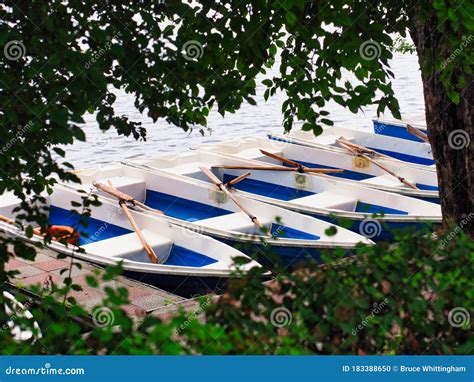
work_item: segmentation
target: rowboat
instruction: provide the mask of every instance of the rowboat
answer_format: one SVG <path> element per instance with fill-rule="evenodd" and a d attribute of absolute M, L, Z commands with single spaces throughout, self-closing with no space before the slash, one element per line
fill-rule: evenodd
<path fill-rule="evenodd" d="M 291 171 L 276 171 L 259 169 L 263 163 L 207 150 L 197 150 L 190 152 L 162 155 L 151 158 L 137 158 L 127 162 L 129 164 L 203 182 L 208 182 L 207 177 L 200 171 L 200 167 L 210 167 L 213 173 L 223 182 L 228 182 L 248 172 L 251 174 L 233 186 L 243 196 L 278 206 L 292 211 L 309 215 L 334 224 L 343 223 L 346 228 L 363 235 L 373 240 L 393 239 L 391 230 L 405 228 L 416 229 L 424 226 L 426 222 L 437 224 L 441 223 L 441 211 L 439 205 L 401 195 L 364 187 L 354 182 L 349 182 L 334 177 L 313 175 Z M 253 169 L 232 169 L 228 166 L 240 166 L 247 167 L 256 167 Z M 238 152 L 239 143 L 235 142 L 234 146 Z"/>
<path fill-rule="evenodd" d="M 100 185 L 106 184 L 110 181 L 118 191 L 132 196 L 137 202 L 155 210 L 145 210 L 146 213 L 157 215 L 156 209 L 165 214 L 157 217 L 177 226 L 185 227 L 195 232 L 213 237 L 230 245 L 259 254 L 258 261 L 265 264 L 275 261 L 267 252 L 275 254 L 284 265 L 293 266 L 310 258 L 322 263 L 321 253 L 336 248 L 342 248 L 347 256 L 353 254 L 358 243 L 372 244 L 371 240 L 348 230 L 338 227 L 335 235 L 326 234 L 333 224 L 246 197 L 232 187 L 227 191 L 207 182 L 155 169 L 147 168 L 134 163 L 108 165 L 104 167 L 74 171 L 81 181 L 81 185 L 75 186 L 87 190 L 94 190 L 101 195 L 110 197 Z M 205 174 L 196 166 L 196 171 L 205 178 Z M 253 216 L 259 224 L 255 224 Z"/>
<path fill-rule="evenodd" d="M 140 212 L 129 211 L 144 238 L 150 246 L 158 259 L 158 263 L 153 263 L 149 257 L 125 212 L 117 203 L 101 197 L 102 205 L 92 208 L 90 217 L 86 218 L 87 227 L 82 225 L 80 215 L 71 211 L 71 202 L 80 203 L 83 194 L 64 186 L 55 186 L 52 194 L 47 196 L 45 205 L 49 207 L 48 225 L 59 227 L 74 227 L 79 233 L 76 244 L 67 244 L 63 241 L 53 241 L 47 246 L 54 251 L 103 266 L 122 264 L 125 275 L 182 295 L 221 290 L 231 277 L 238 277 L 233 273 L 238 269 L 234 262 L 234 258 L 245 258 L 247 263 L 238 266 L 244 272 L 260 265 L 238 250 L 216 240 L 156 218 Z M 26 241 L 42 242 L 44 238 L 37 233 L 29 240 L 21 227 L 5 222 L 8 218 L 15 219 L 16 215 L 13 210 L 21 202 L 12 194 L 8 193 L 0 196 L 0 214 L 3 218 L 0 227 L 2 231 Z M 188 240 L 191 234 L 194 240 Z M 80 247 L 84 252 L 78 252 Z"/>
<path fill-rule="evenodd" d="M 423 165 L 430 166 L 434 164 L 431 147 L 429 143 L 423 142 L 408 141 L 403 139 L 351 129 L 336 127 L 324 128 L 320 135 L 316 136 L 312 132 L 300 130 L 292 131 L 286 134 L 278 132 L 268 134 L 269 139 L 312 147 L 322 148 L 331 147 L 344 151 L 344 148 L 338 145 L 337 140 L 342 137 L 355 144 L 360 146 L 365 147 L 391 159 L 403 161 L 416 165 Z"/>
<path fill-rule="evenodd" d="M 383 159 L 373 159 L 367 156 L 363 157 L 355 156 L 349 151 L 341 151 L 337 148 L 327 147 L 323 148 L 310 147 L 275 141 L 257 137 L 250 137 L 213 145 L 202 145 L 199 150 L 216 152 L 236 158 L 252 160 L 262 163 L 281 166 L 285 164 L 281 157 L 297 162 L 302 165 L 311 168 L 323 168 L 342 171 L 342 172 L 327 173 L 327 175 L 348 183 L 361 185 L 368 187 L 414 197 L 431 202 L 439 203 L 438 185 L 436 172 L 429 168 L 406 166 L 400 161 L 396 162 Z M 262 149 L 271 155 L 276 154 L 279 158 L 272 157 L 261 152 Z M 327 176 L 319 174 L 313 174 L 313 176 Z"/>
<path fill-rule="evenodd" d="M 408 125 L 412 126 L 416 129 L 420 131 L 424 134 L 427 134 L 427 130 L 426 123 L 423 116 L 415 118 L 399 120 L 395 119 L 383 118 L 373 120 L 373 125 L 374 133 L 377 134 L 394 137 L 402 139 L 407 140 L 418 142 L 423 142 L 423 140 L 408 131 Z"/>

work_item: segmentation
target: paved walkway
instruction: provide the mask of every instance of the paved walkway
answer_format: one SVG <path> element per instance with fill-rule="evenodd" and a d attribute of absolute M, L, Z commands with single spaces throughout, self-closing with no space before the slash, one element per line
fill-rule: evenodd
<path fill-rule="evenodd" d="M 83 291 L 73 291 L 69 294 L 76 299 L 78 303 L 89 309 L 100 304 L 105 296 L 104 288 L 108 286 L 115 288 L 124 287 L 128 289 L 130 303 L 122 308 L 130 315 L 139 318 L 153 312 L 158 316 L 160 311 L 167 317 L 181 306 L 186 310 L 199 308 L 198 302 L 194 300 L 188 300 L 155 287 L 121 276 L 116 277 L 113 281 L 105 282 L 99 282 L 99 288 L 91 288 L 85 281 L 85 276 L 103 272 L 102 269 L 86 262 L 75 259 L 75 261 L 82 264 L 82 269 L 73 266 L 72 275 L 73 283 L 81 285 Z M 69 268 L 69 258 L 62 260 L 57 259 L 53 251 L 43 249 L 36 256 L 35 260 L 31 261 L 20 258 L 12 258 L 6 265 L 7 270 L 16 270 L 20 273 L 11 281 L 15 286 L 30 289 L 32 285 L 37 285 L 41 288 L 45 283 L 52 282 L 58 285 L 63 283 L 69 272 L 61 272 L 61 270 Z"/>

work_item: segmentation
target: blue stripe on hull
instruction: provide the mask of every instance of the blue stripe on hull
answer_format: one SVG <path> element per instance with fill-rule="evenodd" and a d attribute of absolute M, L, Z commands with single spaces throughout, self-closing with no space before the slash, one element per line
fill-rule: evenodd
<path fill-rule="evenodd" d="M 84 245 L 119 236 L 133 232 L 132 231 L 113 224 L 90 217 L 84 218 L 87 223 L 87 228 L 79 224 L 80 219 L 80 215 L 56 206 L 50 206 L 50 211 L 48 220 L 48 224 L 53 225 L 63 225 L 75 228 L 80 232 L 80 245 Z"/>
<path fill-rule="evenodd" d="M 383 150 L 379 148 L 369 147 L 370 148 L 382 154 L 384 154 L 396 159 L 416 164 L 427 165 L 431 165 L 435 163 L 433 159 L 422 157 L 411 155 L 393 151 L 387 150 Z"/>
<path fill-rule="evenodd" d="M 374 241 L 394 241 L 394 231 L 409 230 L 414 232 L 426 227 L 428 223 L 418 222 L 384 222 L 379 224 L 375 223 L 374 227 L 375 231 L 372 231 L 365 226 L 363 230 L 360 226 L 364 220 L 353 220 L 348 222 L 348 224 L 344 224 L 344 227 L 359 234 L 365 233 L 370 235 L 374 234 L 374 236 L 369 238 Z M 314 214 L 309 215 L 337 225 L 341 219 Z M 375 222 L 376 218 L 374 218 Z"/>
<path fill-rule="evenodd" d="M 422 140 L 416 137 L 409 133 L 405 127 L 390 124 L 386 124 L 378 121 L 373 121 L 374 132 L 377 134 L 382 135 L 390 136 L 403 139 L 419 142 L 423 142 Z M 421 130 L 425 133 L 426 133 L 426 130 Z"/>
<path fill-rule="evenodd" d="M 335 177 L 357 181 L 361 181 L 367 179 L 374 178 L 374 175 L 367 174 L 360 172 L 348 170 L 344 169 L 344 172 L 340 173 L 328 173 L 328 175 Z M 417 183 L 416 185 L 419 189 L 423 190 L 434 191 L 438 191 L 439 188 L 436 186 L 421 184 Z M 329 168 L 333 169 L 338 167 L 333 167 L 322 164 L 313 163 L 307 162 L 298 162 L 303 165 L 309 167 L 318 167 Z"/>
<path fill-rule="evenodd" d="M 275 260 L 274 256 L 278 256 L 278 261 L 283 265 L 287 267 L 294 267 L 300 265 L 306 264 L 310 261 L 315 261 L 319 264 L 324 263 L 321 256 L 324 251 L 329 251 L 329 249 L 321 249 L 297 246 L 283 246 L 276 244 L 272 246 L 265 246 L 262 244 L 254 244 L 250 246 L 231 240 L 225 240 L 224 242 L 244 252 L 248 255 L 252 257 L 256 255 L 256 260 L 261 264 L 265 266 L 271 266 Z M 355 254 L 352 250 L 347 250 L 342 257 L 351 256 Z"/>

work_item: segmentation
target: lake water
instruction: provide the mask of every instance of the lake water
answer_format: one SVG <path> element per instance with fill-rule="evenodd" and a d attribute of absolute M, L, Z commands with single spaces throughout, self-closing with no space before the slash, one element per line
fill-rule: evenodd
<path fill-rule="evenodd" d="M 134 121 L 140 121 L 147 130 L 147 142 L 136 141 L 131 137 L 119 137 L 114 129 L 101 133 L 94 115 L 87 115 L 84 128 L 88 142 L 76 142 L 73 146 L 66 146 L 67 158 L 77 168 L 88 167 L 140 156 L 152 156 L 167 152 L 183 151 L 201 144 L 222 141 L 228 139 L 252 135 L 264 137 L 267 132 L 279 129 L 283 132 L 281 106 L 285 98 L 283 94 L 277 94 L 266 102 L 263 98 L 264 86 L 260 84 L 262 77 L 257 83 L 256 107 L 246 104 L 235 114 L 226 114 L 225 119 L 215 111 L 211 111 L 208 121 L 209 132 L 202 136 L 198 130 L 188 133 L 175 126 L 159 120 L 155 123 L 145 115 L 140 114 L 133 106 L 134 96 L 119 92 L 115 106 L 117 114 L 124 114 Z M 391 63 L 392 70 L 396 75 L 393 86 L 404 116 L 424 114 L 424 105 L 419 67 L 416 56 L 396 54 Z M 376 107 L 372 106 L 355 115 L 336 104 L 332 103 L 325 108 L 331 112 L 331 117 L 337 126 L 372 130 L 372 118 L 376 116 Z"/>

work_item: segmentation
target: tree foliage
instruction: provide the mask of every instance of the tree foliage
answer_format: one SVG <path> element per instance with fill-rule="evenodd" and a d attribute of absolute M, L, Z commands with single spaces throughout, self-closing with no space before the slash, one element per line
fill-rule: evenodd
<path fill-rule="evenodd" d="M 136 108 L 154 121 L 160 118 L 185 130 L 196 127 L 205 129 L 208 113 L 213 107 L 222 114 L 234 112 L 245 102 L 255 105 L 256 77 L 262 75 L 266 99 L 281 90 L 286 96 L 282 112 L 285 129 L 290 130 L 296 121 L 303 122 L 303 128 L 318 133 L 322 126 L 332 124 L 326 105 L 332 100 L 354 112 L 369 104 L 376 104 L 378 113 L 389 111 L 399 117 L 399 107 L 391 85 L 393 74 L 389 69 L 395 35 L 415 34 L 424 20 L 432 18 L 439 37 L 434 49 L 418 49 L 422 71 L 440 76 L 453 104 L 459 103 L 461 89 L 472 79 L 473 51 L 469 46 L 474 29 L 473 2 L 458 0 L 381 2 L 351 0 L 317 1 L 289 0 L 266 1 L 184 2 L 176 0 L 154 1 L 33 0 L 29 1 L 4 1 L 0 7 L 0 45 L 3 51 L 0 61 L 0 126 L 2 137 L 0 164 L 0 194 L 9 189 L 22 198 L 48 190 L 55 181 L 49 177 L 54 174 L 63 180 L 76 179 L 68 170 L 73 166 L 64 161 L 65 152 L 57 146 L 86 139 L 81 127 L 85 113 L 94 113 L 101 130 L 116 129 L 118 134 L 146 139 L 146 132 L 142 125 L 114 109 L 117 88 L 134 95 Z M 289 276 L 291 281 L 279 283 L 283 293 L 297 293 L 295 286 L 309 288 L 310 296 L 294 300 L 285 297 L 283 303 L 294 315 L 294 332 L 282 334 L 264 320 L 258 323 L 250 319 L 256 315 L 265 317 L 274 303 L 263 293 L 258 307 L 248 294 L 264 292 L 265 285 L 233 290 L 228 299 L 242 307 L 238 311 L 228 308 L 225 299 L 208 315 L 209 323 L 204 327 L 194 320 L 188 327 L 187 348 L 179 341 L 169 341 L 174 327 L 149 319 L 135 331 L 131 320 L 118 311 L 123 299 L 111 290 L 107 301 L 120 323 L 119 334 L 112 328 L 92 330 L 88 339 L 72 343 L 72 334 L 82 332 L 81 324 L 70 320 L 67 311 L 50 299 L 34 312 L 44 325 L 52 325 L 45 338 L 27 349 L 2 335 L 2 348 L 8 352 L 83 353 L 182 352 L 241 353 L 250 348 L 253 353 L 318 352 L 420 352 L 427 347 L 433 352 L 467 352 L 472 350 L 472 341 L 467 332 L 447 325 L 445 318 L 450 305 L 464 306 L 472 315 L 472 258 L 472 243 L 463 237 L 454 243 L 452 251 L 428 252 L 433 243 L 403 241 L 395 248 L 376 247 L 374 256 L 361 257 L 362 268 L 352 264 L 315 271 L 325 289 L 309 284 L 306 275 Z M 352 338 L 348 328 L 365 315 L 372 303 L 384 298 L 387 286 L 401 285 L 401 298 L 392 302 L 375 321 L 378 325 Z M 353 301 L 342 310 L 329 311 L 338 290 L 349 292 L 354 287 Z M 46 225 L 45 211 L 23 202 L 24 219 Z M 13 251 L 3 239 L 0 243 L 0 283 L 8 279 L 3 266 Z M 33 250 L 21 243 L 15 243 L 14 253 L 25 256 L 34 255 Z M 368 273 L 375 260 L 380 260 L 383 271 Z M 279 74 L 267 75 L 268 67 L 279 64 Z M 227 328 L 224 323 L 232 314 L 240 319 Z M 412 278 L 404 277 L 404 271 L 420 267 Z M 86 315 L 75 305 L 72 314 L 81 317 Z M 262 333 L 263 341 L 255 337 L 256 328 Z M 320 321 L 319 330 L 309 329 Z M 435 297 L 425 299 L 427 293 Z"/>
<path fill-rule="evenodd" d="M 360 354 L 473 354 L 472 318 L 474 314 L 473 284 L 474 272 L 474 242 L 461 232 L 451 231 L 434 240 L 430 236 L 412 235 L 400 237 L 397 245 L 360 246 L 357 258 L 334 262 L 341 257 L 336 253 L 327 253 L 325 267 L 310 267 L 291 274 L 281 269 L 278 277 L 269 284 L 263 284 L 254 272 L 232 285 L 229 291 L 215 303 L 202 298 L 200 308 L 195 312 L 177 314 L 169 323 L 150 315 L 137 324 L 120 309 L 128 302 L 126 289 L 106 288 L 107 298 L 93 309 L 92 320 L 86 312 L 69 297 L 70 307 L 57 303 L 71 289 L 59 285 L 44 295 L 40 304 L 32 304 L 30 309 L 42 329 L 43 337 L 33 343 L 13 341 L 7 329 L 0 332 L 0 347 L 5 354 Z M 90 287 L 95 288 L 101 283 L 110 281 L 121 269 L 109 269 L 103 275 L 87 278 Z M 15 324 L 31 326 L 31 322 L 16 319 Z M 205 320 L 199 319 L 202 312 Z"/>
<path fill-rule="evenodd" d="M 434 11 L 444 32 L 438 52 L 427 52 L 424 61 L 436 59 L 439 67 L 446 65 L 443 76 L 451 88 L 454 101 L 459 96 L 454 89 L 466 83 L 459 71 L 472 75 L 472 49 L 464 49 L 448 62 L 454 49 L 473 32 L 473 5 L 469 2 L 439 0 L 425 5 L 414 2 L 327 1 L 255 1 L 250 3 L 235 1 L 218 2 L 144 1 L 33 1 L 24 2 L 4 2 L 0 12 L 0 44 L 3 48 L 0 78 L 0 123 L 4 145 L 0 162 L 1 173 L 0 190 L 14 189 L 17 194 L 33 191 L 37 193 L 48 186 L 45 176 L 56 173 L 63 178 L 70 176 L 63 171 L 71 165 L 57 162 L 65 153 L 56 146 L 86 139 L 81 127 L 85 113 L 95 113 L 100 129 L 115 128 L 119 134 L 144 139 L 146 133 L 141 124 L 114 110 L 115 89 L 122 89 L 135 96 L 135 106 L 154 121 L 161 118 L 184 129 L 205 125 L 210 108 L 216 108 L 222 114 L 236 111 L 244 101 L 254 105 L 257 74 L 266 77 L 266 70 L 278 57 L 279 75 L 264 79 L 265 99 L 280 90 L 287 95 L 282 109 L 285 129 L 290 130 L 296 120 L 304 122 L 303 129 L 319 131 L 321 126 L 333 124 L 325 105 L 331 99 L 357 113 L 364 105 L 377 104 L 378 112 L 390 111 L 399 116 L 399 107 L 391 86 L 393 75 L 390 68 L 394 32 L 404 36 L 414 25 L 414 15 L 421 19 Z M 353 81 L 346 80 L 348 72 L 353 74 Z"/>

